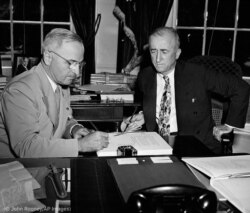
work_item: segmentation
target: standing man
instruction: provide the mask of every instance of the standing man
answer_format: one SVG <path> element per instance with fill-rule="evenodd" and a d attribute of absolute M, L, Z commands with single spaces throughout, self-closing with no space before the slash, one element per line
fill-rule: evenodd
<path fill-rule="evenodd" d="M 11 81 L 6 87 L 2 95 L 0 105 L 0 157 L 29 157 L 33 158 L 40 157 L 77 157 L 79 152 L 87 152 L 100 150 L 108 145 L 108 137 L 107 133 L 101 132 L 94 132 L 85 128 L 72 118 L 72 111 L 70 105 L 70 96 L 69 85 L 79 76 L 79 72 L 85 64 L 83 59 L 84 55 L 84 48 L 83 43 L 80 37 L 74 33 L 66 29 L 56 28 L 49 32 L 45 38 L 42 51 L 43 55 L 41 62 L 36 66 L 32 68 L 29 72 L 25 72 L 15 77 Z"/>
<path fill-rule="evenodd" d="M 204 67 L 196 64 L 178 62 L 177 60 L 181 53 L 179 37 L 176 31 L 173 28 L 163 27 L 155 30 L 149 37 L 149 49 L 153 66 L 147 67 L 138 74 L 138 81 L 139 97 L 142 97 L 143 112 L 136 115 L 130 120 L 130 118 L 124 120 L 121 129 L 128 124 L 128 129 L 132 131 L 138 128 L 145 122 L 146 129 L 149 131 L 158 131 L 167 141 L 169 135 L 173 134 L 182 135 L 190 135 L 194 136 L 201 141 L 210 152 L 214 154 L 221 154 L 222 148 L 221 143 L 213 137 L 213 132 L 214 124 L 211 112 L 211 103 L 210 92 L 214 92 L 230 99 L 230 106 L 225 125 L 215 131 L 220 141 L 221 132 L 231 132 L 233 127 L 243 128 L 245 123 L 249 96 L 249 85 L 241 79 L 237 78 L 232 75 L 225 75 L 212 70 L 208 70 Z"/>

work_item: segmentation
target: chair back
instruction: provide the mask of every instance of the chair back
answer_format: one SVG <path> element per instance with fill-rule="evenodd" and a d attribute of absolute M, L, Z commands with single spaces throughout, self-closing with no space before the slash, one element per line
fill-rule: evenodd
<path fill-rule="evenodd" d="M 240 65 L 235 62 L 233 62 L 230 58 L 223 56 L 206 56 L 208 55 L 203 56 L 199 55 L 201 56 L 196 56 L 188 60 L 188 62 L 194 63 L 206 66 L 208 68 L 217 71 L 225 73 L 230 73 L 236 76 L 237 77 L 242 78 L 242 70 L 240 66 Z M 222 98 L 214 94 L 212 94 L 212 115 L 216 125 L 220 125 L 224 123 L 224 119 L 227 113 L 228 104 L 229 103 Z"/>
<path fill-rule="evenodd" d="M 164 185 L 156 186 L 136 191 L 131 194 L 127 202 L 128 212 L 135 213 L 180 213 L 184 212 L 189 213 L 215 213 L 217 209 L 217 199 L 215 193 L 206 189 L 188 185 L 182 185 Z"/>
<path fill-rule="evenodd" d="M 223 56 L 209 56 L 206 55 L 202 56 L 196 56 L 188 60 L 190 62 L 204 65 L 210 69 L 211 69 L 225 73 L 231 73 L 237 76 L 238 77 L 242 78 L 242 70 L 240 66 L 240 65 L 235 62 L 233 62 L 230 58 Z"/>

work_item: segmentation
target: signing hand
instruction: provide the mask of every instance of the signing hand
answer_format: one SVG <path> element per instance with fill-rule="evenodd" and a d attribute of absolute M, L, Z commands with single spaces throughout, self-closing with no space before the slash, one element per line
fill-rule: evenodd
<path fill-rule="evenodd" d="M 86 135 L 86 136 L 82 138 L 78 138 L 78 141 L 79 151 L 84 152 L 93 152 L 98 151 L 102 149 L 107 147 L 109 143 L 109 140 L 108 133 L 103 132 L 99 131 L 95 131 L 95 132 L 90 133 Z"/>
<path fill-rule="evenodd" d="M 94 132 L 94 130 L 88 129 L 84 127 L 80 126 L 75 126 L 72 131 L 73 138 L 77 138 L 76 139 L 84 137 L 90 133 Z"/>
<path fill-rule="evenodd" d="M 121 122 L 121 127 L 120 127 L 122 132 L 126 131 L 127 132 L 131 132 L 136 131 L 142 128 L 142 126 L 145 122 L 143 112 L 138 112 L 140 113 L 133 115 L 135 116 L 131 116 L 123 120 L 122 124 Z"/>

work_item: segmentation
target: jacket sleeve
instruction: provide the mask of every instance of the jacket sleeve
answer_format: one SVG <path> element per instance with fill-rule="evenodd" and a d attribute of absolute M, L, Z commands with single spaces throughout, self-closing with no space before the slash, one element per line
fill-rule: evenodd
<path fill-rule="evenodd" d="M 12 87 L 7 87 L 2 97 L 2 107 L 6 130 L 9 137 L 10 147 L 17 157 L 29 157 L 33 158 L 40 157 L 74 157 L 78 156 L 78 146 L 77 139 L 66 139 L 53 137 L 54 133 L 53 126 L 49 119 L 44 105 L 37 101 L 37 95 L 33 94 L 32 89 L 25 85 L 18 84 Z M 68 127 L 76 121 L 73 120 L 69 122 Z"/>
<path fill-rule="evenodd" d="M 225 73 L 215 72 L 210 70 L 205 72 L 205 82 L 208 90 L 218 94 L 229 100 L 229 107 L 228 112 L 225 123 L 234 127 L 243 128 L 245 124 L 246 120 L 246 116 L 248 107 L 250 92 L 250 87 L 243 79 L 236 76 L 230 73 Z"/>

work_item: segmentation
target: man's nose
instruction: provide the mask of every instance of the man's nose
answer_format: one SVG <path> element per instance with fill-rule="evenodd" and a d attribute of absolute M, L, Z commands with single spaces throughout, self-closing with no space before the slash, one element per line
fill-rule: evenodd
<path fill-rule="evenodd" d="M 159 52 L 157 52 L 156 56 L 156 60 L 158 63 L 161 59 L 161 53 Z"/>
<path fill-rule="evenodd" d="M 71 71 L 76 74 L 77 77 L 79 77 L 80 69 L 79 65 L 77 65 L 73 67 L 72 66 Z"/>

